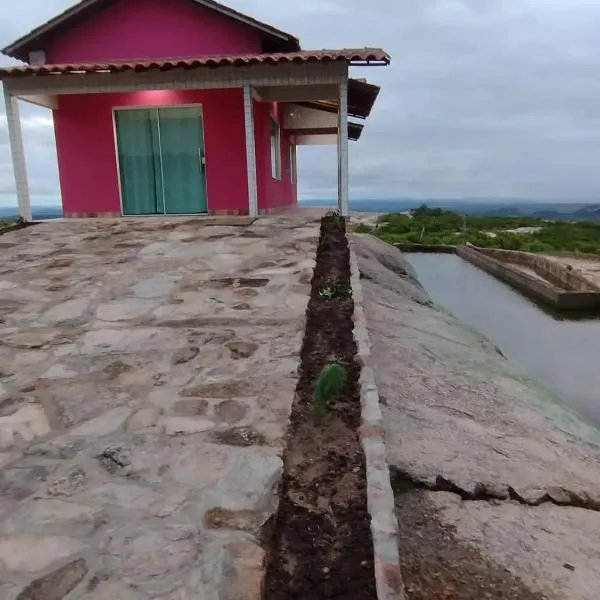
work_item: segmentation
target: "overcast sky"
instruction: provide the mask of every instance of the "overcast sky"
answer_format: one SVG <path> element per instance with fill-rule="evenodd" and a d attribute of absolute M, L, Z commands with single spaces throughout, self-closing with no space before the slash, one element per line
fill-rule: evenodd
<path fill-rule="evenodd" d="M 581 200 L 600 200 L 600 3 L 596 0 L 351 0 L 303 0 L 299 2 L 268 0 L 225 0 L 229 5 L 299 36 L 304 48 L 382 46 L 392 55 L 392 67 L 357 70 L 353 72 L 384 87 L 360 142 L 350 144 L 351 198 L 417 197 L 422 198 L 487 197 Z M 59 197 L 52 125 L 49 111 L 24 106 L 22 112 L 33 203 L 56 203 Z M 302 148 L 299 157 L 301 192 L 304 198 L 334 197 L 336 188 L 335 148 Z M 4 46 L 72 4 L 72 0 L 19 0 L 0 21 L 0 46 Z M 15 203 L 4 107 L 0 99 L 0 206 Z"/>

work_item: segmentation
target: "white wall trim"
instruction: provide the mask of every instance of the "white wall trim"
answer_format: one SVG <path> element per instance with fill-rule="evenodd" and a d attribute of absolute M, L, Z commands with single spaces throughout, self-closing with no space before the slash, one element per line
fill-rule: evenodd
<path fill-rule="evenodd" d="M 4 87 L 4 95 L 6 110 L 7 122 L 14 174 L 19 211 L 20 216 L 26 221 L 32 221 L 32 215 L 29 189 L 21 126 L 18 99 L 14 96 Z"/>
<path fill-rule="evenodd" d="M 348 80 L 347 76 L 340 81 L 339 90 L 338 132 L 338 209 L 343 216 L 349 215 L 348 180 L 349 175 L 348 154 Z"/>
<path fill-rule="evenodd" d="M 255 135 L 253 97 L 250 84 L 245 83 L 243 87 L 244 110 L 245 126 L 246 152 L 247 167 L 248 189 L 249 215 L 253 218 L 258 217 L 258 195 L 257 184 L 256 161 Z"/>
<path fill-rule="evenodd" d="M 268 102 L 307 102 L 317 100 L 337 100 L 338 94 L 338 87 L 337 83 L 319 84 L 288 85 L 284 86 L 278 85 L 273 85 L 257 88 L 257 92 L 261 101 Z"/>
<path fill-rule="evenodd" d="M 319 85 L 338 84 L 341 75 L 348 72 L 345 63 L 329 63 L 274 65 L 260 65 L 248 67 L 233 67 L 186 69 L 173 69 L 166 71 L 155 71 L 88 74 L 69 74 L 37 76 L 31 75 L 6 77 L 4 84 L 13 95 L 46 95 L 69 94 L 106 93 L 153 90 L 242 88 L 246 83 L 253 87 Z"/>

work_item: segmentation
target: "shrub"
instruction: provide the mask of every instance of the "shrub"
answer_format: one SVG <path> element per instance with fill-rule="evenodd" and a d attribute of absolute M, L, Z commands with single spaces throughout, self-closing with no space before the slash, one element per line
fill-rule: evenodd
<path fill-rule="evenodd" d="M 358 223 L 353 227 L 353 231 L 356 233 L 364 233 L 369 234 L 373 232 L 373 227 L 365 223 Z"/>

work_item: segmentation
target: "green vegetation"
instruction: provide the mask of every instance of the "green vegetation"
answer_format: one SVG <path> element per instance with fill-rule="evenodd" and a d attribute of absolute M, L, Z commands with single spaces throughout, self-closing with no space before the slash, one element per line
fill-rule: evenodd
<path fill-rule="evenodd" d="M 332 283 L 325 288 L 319 292 L 319 297 L 326 300 L 329 300 L 337 298 L 345 298 L 350 296 L 350 289 L 347 285 L 336 283 Z"/>
<path fill-rule="evenodd" d="M 353 230 L 357 233 L 372 233 L 373 229 L 372 227 L 365 223 L 358 223 L 358 224 L 354 226 Z"/>
<path fill-rule="evenodd" d="M 355 231 L 362 233 L 372 233 L 388 243 L 395 244 L 457 245 L 469 242 L 477 246 L 521 251 L 545 253 L 576 252 L 600 254 L 600 222 L 574 221 L 547 221 L 532 217 L 504 217 L 466 216 L 436 208 L 432 209 L 424 205 L 408 214 L 389 214 L 381 216 L 374 227 L 362 224 L 356 226 Z M 541 228 L 530 233 L 515 233 L 509 231 L 523 227 Z"/>
<path fill-rule="evenodd" d="M 346 369 L 342 366 L 336 363 L 332 363 L 325 367 L 320 374 L 316 384 L 312 407 L 314 420 L 317 424 L 321 422 L 326 415 L 335 396 L 342 392 L 346 385 L 347 381 L 347 376 Z"/>
<path fill-rule="evenodd" d="M 15 217 L 11 218 L 0 218 L 0 234 L 5 230 L 10 228 L 22 222 L 22 218 L 20 217 Z"/>

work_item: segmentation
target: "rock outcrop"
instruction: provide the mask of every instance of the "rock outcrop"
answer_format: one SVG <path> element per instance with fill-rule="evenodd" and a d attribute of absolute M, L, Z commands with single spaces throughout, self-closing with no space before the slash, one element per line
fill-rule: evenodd
<path fill-rule="evenodd" d="M 399 520 L 415 522 L 426 514 L 452 534 L 445 543 L 451 548 L 456 544 L 476 551 L 490 573 L 495 568 L 506 575 L 505 590 L 516 589 L 502 598 L 525 598 L 521 583 L 533 597 L 557 600 L 596 600 L 600 586 L 600 563 L 597 550 L 600 528 L 600 434 L 550 392 L 524 375 L 517 366 L 504 358 L 490 342 L 434 304 L 399 251 L 369 236 L 353 236 L 352 242 L 359 264 L 363 286 L 365 313 L 373 347 L 372 354 L 380 395 L 384 402 L 388 457 L 394 474 Z M 419 503 L 402 500 L 404 494 L 418 495 Z M 408 504 L 422 514 L 406 514 Z M 411 565 L 405 564 L 405 576 L 411 577 Z M 411 529 L 401 528 L 401 539 Z M 418 553 L 410 539 L 411 554 Z M 400 555 L 410 560 L 401 546 Z M 461 568 L 455 565 L 454 578 Z"/>

